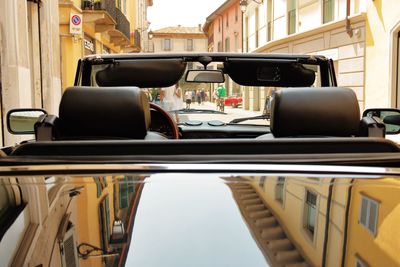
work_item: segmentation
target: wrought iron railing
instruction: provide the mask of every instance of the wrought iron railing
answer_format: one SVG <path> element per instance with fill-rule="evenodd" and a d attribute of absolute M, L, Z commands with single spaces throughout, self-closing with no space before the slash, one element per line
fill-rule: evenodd
<path fill-rule="evenodd" d="M 116 27 L 116 29 L 123 33 L 129 40 L 130 38 L 130 24 L 127 18 L 126 17 L 119 8 L 115 8 L 116 14 L 116 19 L 115 19 L 117 24 Z"/>
<path fill-rule="evenodd" d="M 82 3 L 82 9 L 85 10 L 103 10 L 107 12 L 110 16 L 111 17 L 115 20 L 116 16 L 116 13 L 115 0 L 83 0 Z"/>

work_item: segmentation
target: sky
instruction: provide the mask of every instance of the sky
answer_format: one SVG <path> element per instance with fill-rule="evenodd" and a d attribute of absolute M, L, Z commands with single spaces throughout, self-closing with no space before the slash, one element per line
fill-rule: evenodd
<path fill-rule="evenodd" d="M 179 26 L 177 25 L 193 27 L 199 24 L 204 24 L 207 16 L 208 16 L 218 8 L 226 0 L 153 0 L 153 6 L 148 8 L 148 21 L 151 23 L 149 28 L 152 30 L 156 30 L 162 28 L 170 26 Z"/>

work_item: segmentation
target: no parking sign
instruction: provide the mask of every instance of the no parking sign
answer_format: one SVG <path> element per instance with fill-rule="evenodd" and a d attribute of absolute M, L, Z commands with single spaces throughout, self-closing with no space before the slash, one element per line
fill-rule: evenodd
<path fill-rule="evenodd" d="M 82 15 L 78 14 L 71 13 L 70 16 L 70 33 L 73 34 L 82 34 Z"/>

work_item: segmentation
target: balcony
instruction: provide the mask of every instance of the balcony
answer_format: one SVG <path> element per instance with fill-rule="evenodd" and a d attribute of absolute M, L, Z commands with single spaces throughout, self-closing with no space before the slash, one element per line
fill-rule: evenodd
<path fill-rule="evenodd" d="M 121 10 L 115 6 L 115 0 L 103 0 L 99 1 L 89 0 L 82 0 L 83 17 L 83 21 L 87 23 L 94 23 L 95 32 L 100 33 L 107 33 L 110 37 L 110 42 L 117 46 L 130 46 L 130 24 L 128 20 Z"/>
<path fill-rule="evenodd" d="M 94 23 L 95 27 L 95 32 L 105 32 L 115 28 L 116 20 L 115 22 L 116 13 L 115 0 L 103 0 L 94 2 L 93 0 L 83 0 L 82 2 L 83 18 L 83 22 L 88 23 Z"/>

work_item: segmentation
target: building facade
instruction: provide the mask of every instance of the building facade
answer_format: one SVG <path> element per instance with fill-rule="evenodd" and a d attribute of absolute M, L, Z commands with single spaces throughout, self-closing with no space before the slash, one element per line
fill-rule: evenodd
<path fill-rule="evenodd" d="M 365 108 L 366 96 L 365 72 L 366 24 L 366 0 L 353 0 L 349 1 L 331 0 L 326 1 L 318 0 L 293 0 L 289 1 L 277 0 L 267 0 L 259 5 L 253 2 L 248 5 L 246 10 L 243 14 L 244 28 L 243 48 L 247 52 L 311 54 L 318 54 L 333 59 L 338 85 L 348 87 L 354 90 L 357 96 L 361 109 Z M 265 103 L 265 98 L 256 93 L 250 86 L 245 89 L 245 102 L 244 106 L 251 110 L 258 110 Z"/>
<path fill-rule="evenodd" d="M 150 23 L 147 18 L 147 9 L 153 5 L 153 0 L 137 0 L 137 15 L 136 17 L 137 31 L 134 33 L 139 35 L 139 36 L 141 47 L 141 52 L 151 52 L 152 46 L 150 45 L 148 32 L 150 25 Z"/>
<path fill-rule="evenodd" d="M 8 133 L 6 126 L 6 114 L 10 109 L 20 107 L 28 107 L 45 108 L 48 112 L 57 113 L 61 94 L 60 53 L 58 21 L 58 3 L 54 1 L 32 1 L 19 0 L 15 1 L 0 1 L 0 88 L 1 92 L 0 103 L 1 117 L 0 141 L 3 146 L 10 145 L 21 140 Z"/>
<path fill-rule="evenodd" d="M 198 27 L 185 27 L 180 25 L 176 27 L 168 27 L 153 31 L 150 33 L 152 36 L 152 44 L 153 48 L 152 50 L 156 53 L 171 53 L 194 52 L 207 52 L 207 38 L 202 29 L 201 25 L 198 25 Z"/>
<path fill-rule="evenodd" d="M 203 28 L 208 38 L 208 52 L 242 52 L 242 16 L 239 3 L 239 0 L 227 0 L 211 14 L 207 18 Z M 230 79 L 226 79 L 225 86 L 227 89 L 227 94 L 230 95 L 234 94 L 237 95 L 241 94 L 239 85 L 235 83 Z"/>
<path fill-rule="evenodd" d="M 61 69 L 63 90 L 68 87 L 73 85 L 78 61 L 82 57 L 93 54 L 121 53 L 122 52 L 139 52 L 141 48 L 140 37 L 137 33 L 136 17 L 137 4 L 135 0 L 124 1 L 118 0 L 103 0 L 99 1 L 85 0 L 59 0 L 59 9 L 60 17 L 59 22 L 60 26 L 61 58 L 62 65 Z M 72 18 L 73 14 L 79 16 L 82 25 L 80 32 L 73 32 L 71 29 L 73 23 Z"/>

